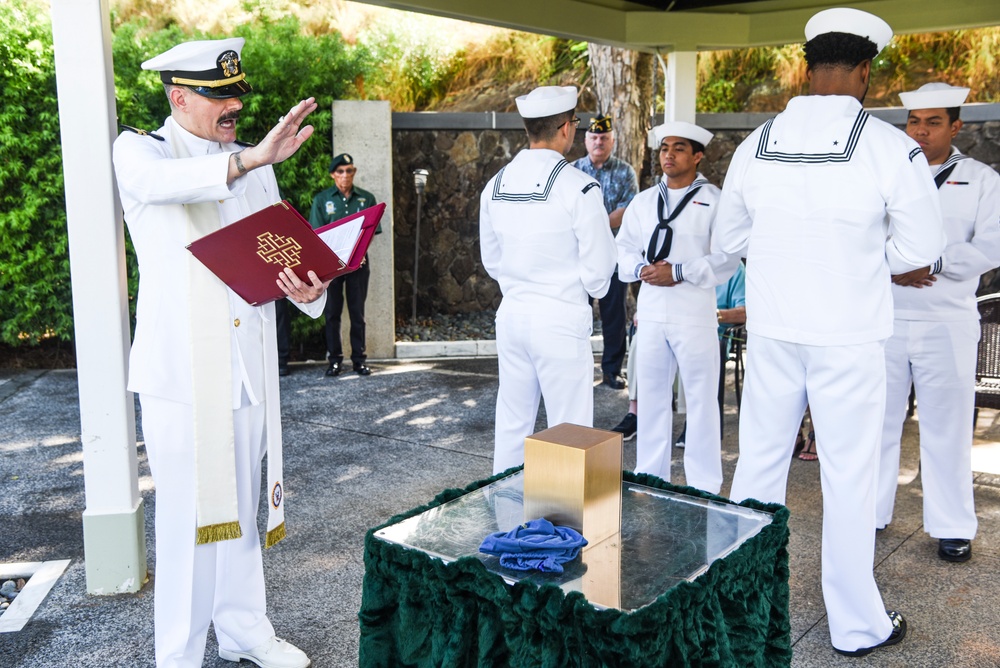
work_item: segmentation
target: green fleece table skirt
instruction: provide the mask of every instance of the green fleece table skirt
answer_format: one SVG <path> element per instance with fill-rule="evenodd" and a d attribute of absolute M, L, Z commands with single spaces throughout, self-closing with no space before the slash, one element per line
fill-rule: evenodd
<path fill-rule="evenodd" d="M 787 508 L 750 500 L 738 505 L 692 488 L 673 486 L 653 476 L 623 472 L 622 534 L 599 544 L 613 546 L 611 563 L 580 556 L 560 574 L 512 571 L 501 566 L 497 557 L 476 553 L 479 543 L 489 532 L 506 531 L 525 520 L 521 506 L 522 472 L 513 469 L 465 488 L 444 491 L 429 504 L 395 517 L 368 532 L 365 543 L 365 573 L 360 620 L 360 667 L 369 668 L 484 666 L 543 667 L 581 666 L 788 666 L 791 659 L 788 601 Z"/>

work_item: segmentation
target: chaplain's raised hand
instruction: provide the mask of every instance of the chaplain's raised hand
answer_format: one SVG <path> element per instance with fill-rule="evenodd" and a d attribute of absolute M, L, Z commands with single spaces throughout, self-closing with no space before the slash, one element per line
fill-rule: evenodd
<path fill-rule="evenodd" d="M 318 106 L 313 97 L 301 101 L 289 110 L 257 145 L 233 154 L 230 160 L 229 183 L 247 172 L 265 165 L 280 163 L 294 154 L 299 148 L 313 133 L 314 129 L 312 125 L 301 126 L 305 120 Z"/>

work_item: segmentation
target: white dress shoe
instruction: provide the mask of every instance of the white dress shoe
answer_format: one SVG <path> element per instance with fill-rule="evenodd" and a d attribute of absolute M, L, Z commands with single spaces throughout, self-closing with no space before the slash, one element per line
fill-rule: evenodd
<path fill-rule="evenodd" d="M 275 636 L 262 644 L 250 650 L 238 651 L 219 649 L 219 657 L 225 660 L 238 662 L 245 659 L 254 663 L 263 668 L 306 668 L 311 665 L 311 661 L 303 651 L 286 641 Z"/>

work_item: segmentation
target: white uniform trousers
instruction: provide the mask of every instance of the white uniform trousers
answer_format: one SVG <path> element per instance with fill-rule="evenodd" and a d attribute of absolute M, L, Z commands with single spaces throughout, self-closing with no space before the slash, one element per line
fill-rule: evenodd
<path fill-rule="evenodd" d="M 895 320 L 893 336 L 886 343 L 887 394 L 878 490 L 876 525 L 882 528 L 891 522 L 898 481 L 901 433 L 907 407 L 911 381 L 915 389 L 919 416 L 919 428 L 924 530 L 933 538 L 974 539 L 977 530 L 971 461 L 977 347 L 981 326 L 977 320 L 942 322 Z"/>
<path fill-rule="evenodd" d="M 496 339 L 499 369 L 499 383 L 495 419 L 494 474 L 524 463 L 524 439 L 534 433 L 540 397 L 544 397 L 548 426 L 570 423 L 591 428 L 593 424 L 594 358 L 589 338 L 590 328 L 589 312 L 585 324 L 539 314 L 501 313 L 496 319 Z"/>
<path fill-rule="evenodd" d="M 753 357 L 747 367 L 740 419 L 740 454 L 730 496 L 737 503 L 751 497 L 763 502 L 784 503 L 788 473 L 797 430 L 808 402 L 817 436 L 823 500 L 822 585 L 833 647 L 847 651 L 873 646 L 887 639 L 893 630 L 873 575 L 875 532 L 875 501 L 880 434 L 885 402 L 885 367 L 882 341 L 846 346 L 812 346 L 775 340 L 750 333 L 747 347 Z"/>
<path fill-rule="evenodd" d="M 637 329 L 629 343 L 626 370 L 627 382 L 627 390 L 629 401 L 637 401 L 637 390 L 638 384 L 636 379 L 637 367 Z"/>
<path fill-rule="evenodd" d="M 220 648 L 235 651 L 252 649 L 275 634 L 265 611 L 265 592 L 261 548 L 257 524 L 262 459 L 265 452 L 264 426 L 265 405 L 247 406 L 233 411 L 239 522 L 243 536 L 239 539 L 196 546 L 195 463 L 191 406 L 147 395 L 141 395 L 142 423 L 148 459 L 155 484 L 155 526 L 156 554 L 154 607 L 156 664 L 158 668 L 201 668 L 209 623 L 213 621 Z"/>
<path fill-rule="evenodd" d="M 637 472 L 652 474 L 671 481 L 671 451 L 673 420 L 671 404 L 674 380 L 678 371 L 683 378 L 687 407 L 687 429 L 684 468 L 687 485 L 718 494 L 722 481 L 720 420 L 717 401 L 719 369 L 717 328 L 663 323 L 643 320 L 636 333 L 639 354 L 638 373 Z"/>

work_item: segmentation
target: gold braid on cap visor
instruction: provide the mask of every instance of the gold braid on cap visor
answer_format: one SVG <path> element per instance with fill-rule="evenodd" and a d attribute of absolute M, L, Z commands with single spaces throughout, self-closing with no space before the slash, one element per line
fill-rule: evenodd
<path fill-rule="evenodd" d="M 203 81 L 178 77 L 171 77 L 171 82 L 176 85 L 193 86 L 200 86 L 214 88 L 230 85 L 236 83 L 245 79 L 245 73 L 241 73 L 236 76 L 224 79 L 212 81 Z"/>

